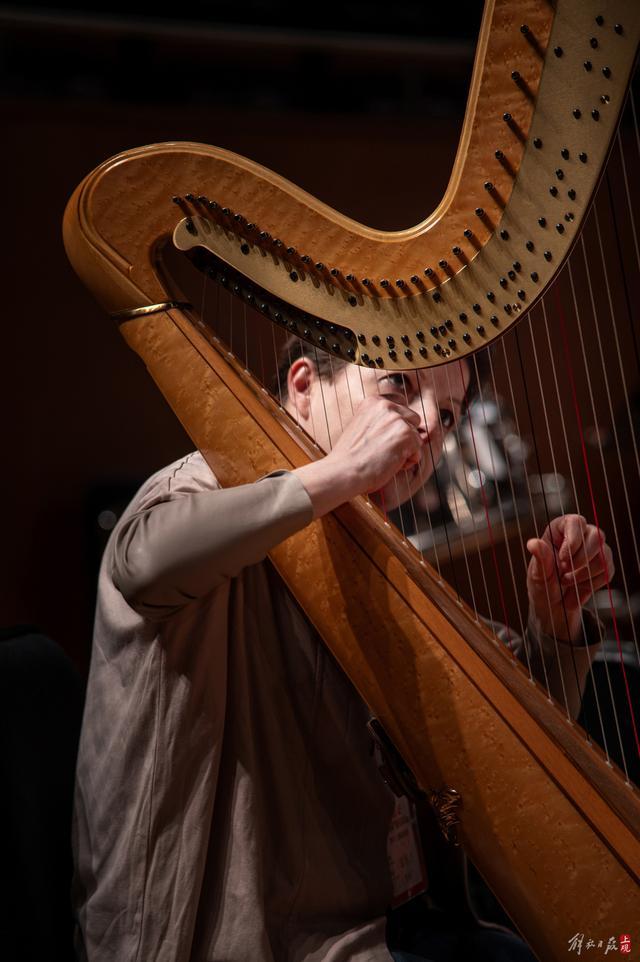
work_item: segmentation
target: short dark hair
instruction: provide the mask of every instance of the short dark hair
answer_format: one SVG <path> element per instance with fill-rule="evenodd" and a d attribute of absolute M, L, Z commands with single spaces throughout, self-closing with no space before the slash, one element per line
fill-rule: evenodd
<path fill-rule="evenodd" d="M 288 389 L 287 378 L 289 370 L 295 361 L 302 357 L 306 357 L 315 367 L 320 378 L 331 381 L 339 371 L 346 366 L 348 362 L 317 349 L 293 334 L 285 342 L 280 352 L 277 371 L 273 386 L 273 393 L 284 401 L 288 396 Z"/>
<path fill-rule="evenodd" d="M 288 397 L 287 377 L 290 368 L 297 359 L 305 357 L 314 365 L 320 378 L 332 381 L 338 372 L 349 363 L 326 352 L 320 351 L 297 336 L 293 335 L 288 337 L 281 349 L 276 376 L 273 385 L 273 393 L 283 401 Z M 488 353 L 492 348 L 488 346 L 467 358 L 470 377 L 465 400 L 465 408 L 472 402 L 488 379 L 490 368 L 490 361 Z"/>

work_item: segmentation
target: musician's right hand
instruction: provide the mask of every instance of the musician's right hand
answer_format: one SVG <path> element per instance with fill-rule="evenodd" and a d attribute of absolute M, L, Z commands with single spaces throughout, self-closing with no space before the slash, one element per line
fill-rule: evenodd
<path fill-rule="evenodd" d="M 412 488 L 424 482 L 426 433 L 420 415 L 402 403 L 399 396 L 367 396 L 354 410 L 353 417 L 345 424 L 330 453 L 320 460 L 296 470 L 313 503 L 315 516 L 319 517 L 357 495 L 385 491 L 384 502 L 386 508 L 394 507 L 408 496 L 405 491 L 407 485 L 405 472 L 410 475 Z M 402 486 L 402 494 L 396 494 L 395 487 Z M 397 477 L 401 484 L 394 486 L 393 482 Z"/>

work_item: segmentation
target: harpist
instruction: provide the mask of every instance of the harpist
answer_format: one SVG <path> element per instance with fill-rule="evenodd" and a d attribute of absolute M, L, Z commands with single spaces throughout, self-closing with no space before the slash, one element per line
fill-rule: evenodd
<path fill-rule="evenodd" d="M 514 935 L 465 923 L 440 907 L 434 891 L 390 912 L 393 896 L 386 844 L 395 799 L 379 775 L 366 726 L 367 709 L 265 556 L 272 547 L 356 495 L 377 492 L 388 509 L 411 496 L 432 474 L 446 436 L 463 412 L 472 387 L 467 364 L 401 373 L 339 365 L 326 370 L 303 352 L 291 361 L 286 380 L 286 408 L 329 454 L 294 471 L 278 471 L 252 484 L 222 489 L 198 451 L 158 472 L 144 484 L 112 533 L 101 567 L 91 668 L 78 768 L 75 813 L 76 902 L 80 956 L 92 962 L 387 962 L 391 960 L 531 960 L 530 950 Z M 600 548 L 598 531 L 578 515 L 554 520 L 539 539 L 530 540 L 527 582 L 530 606 L 527 638 L 516 640 L 519 657 L 526 650 L 539 675 L 546 659 L 552 692 L 560 696 L 556 645 L 568 666 L 572 641 L 577 671 L 567 670 L 569 710 L 577 714 L 594 639 L 581 606 L 613 575 L 612 551 Z M 341 412 L 341 398 L 365 394 L 347 419 Z"/>

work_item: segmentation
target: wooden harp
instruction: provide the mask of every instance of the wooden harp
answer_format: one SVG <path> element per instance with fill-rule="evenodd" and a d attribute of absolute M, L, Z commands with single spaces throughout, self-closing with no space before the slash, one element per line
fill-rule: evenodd
<path fill-rule="evenodd" d="M 185 143 L 158 144 L 126 152 L 99 165 L 78 187 L 65 210 L 65 246 L 76 272 L 110 313 L 223 485 L 248 483 L 273 469 L 304 464 L 318 452 L 252 372 L 176 289 L 166 268 L 168 244 L 186 253 L 227 298 L 266 317 L 272 326 L 352 364 L 402 370 L 459 362 L 495 341 L 498 357 L 508 337 L 528 322 L 533 343 L 539 329 L 544 364 L 569 383 L 574 375 L 556 372 L 571 341 L 561 287 L 556 283 L 557 329 L 550 340 L 544 297 L 572 251 L 584 250 L 583 227 L 610 152 L 619 144 L 618 126 L 631 80 L 640 30 L 640 7 L 632 0 L 487 0 L 465 121 L 449 188 L 434 214 L 411 229 L 389 233 L 358 224 L 249 160 L 209 146 Z M 640 804 L 636 787 L 546 693 L 479 620 L 476 609 L 364 498 L 315 523 L 271 552 L 272 562 L 409 765 L 422 789 L 439 797 L 452 788 L 460 794 L 459 835 L 464 847 L 540 959 L 564 959 L 573 933 L 640 937 Z M 615 325 L 585 349 L 611 353 L 618 335 Z M 596 279 L 604 287 L 606 267 Z"/>

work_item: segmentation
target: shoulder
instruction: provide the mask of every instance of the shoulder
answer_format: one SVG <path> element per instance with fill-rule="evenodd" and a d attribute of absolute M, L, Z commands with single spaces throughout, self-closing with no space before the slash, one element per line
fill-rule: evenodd
<path fill-rule="evenodd" d="M 130 506 L 134 511 L 144 509 L 160 501 L 168 501 L 186 495 L 220 488 L 220 484 L 199 451 L 194 451 L 155 472 L 139 489 Z"/>
<path fill-rule="evenodd" d="M 201 453 L 197 450 L 186 455 L 161 469 L 149 478 L 146 483 L 152 485 L 166 485 L 169 489 L 178 487 L 182 484 L 194 481 L 210 488 L 220 487 L 219 483 Z"/>

